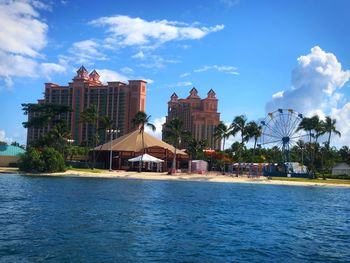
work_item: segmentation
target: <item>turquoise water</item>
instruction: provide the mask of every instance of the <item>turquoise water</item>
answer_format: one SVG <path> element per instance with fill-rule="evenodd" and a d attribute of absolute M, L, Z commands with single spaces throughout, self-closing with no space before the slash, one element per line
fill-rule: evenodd
<path fill-rule="evenodd" d="M 266 185 L 134 180 L 78 178 L 29 177 L 13 175 L 0 175 L 0 262 L 92 262 L 145 262 L 149 261 L 170 262 L 350 262 L 350 189 L 319 187 L 305 187 Z"/>

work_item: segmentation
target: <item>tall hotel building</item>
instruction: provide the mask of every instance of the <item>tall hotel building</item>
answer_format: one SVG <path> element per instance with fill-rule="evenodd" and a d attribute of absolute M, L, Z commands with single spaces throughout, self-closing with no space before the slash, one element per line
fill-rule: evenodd
<path fill-rule="evenodd" d="M 189 95 L 186 99 L 179 99 L 175 92 L 173 93 L 168 104 L 168 116 L 166 116 L 166 122 L 163 126 L 163 130 L 164 132 L 165 125 L 175 118 L 182 120 L 183 124 L 183 129 L 191 132 L 193 137 L 197 140 L 207 139 L 208 145 L 211 149 L 220 149 L 220 141 L 214 137 L 214 133 L 215 127 L 220 123 L 220 113 L 217 112 L 218 108 L 218 100 L 215 93 L 212 89 L 208 92 L 206 98 L 202 99 L 198 96 L 198 92 L 196 88 L 192 88 Z M 163 131 L 163 140 L 167 142 L 167 140 Z"/>
<path fill-rule="evenodd" d="M 38 103 L 52 103 L 70 106 L 74 111 L 61 117 L 66 120 L 72 138 L 77 145 L 92 139 L 93 129 L 90 125 L 82 123 L 80 119 L 81 112 L 94 104 L 97 108 L 100 116 L 108 116 L 113 122 L 114 126 L 120 130 L 119 136 L 123 135 L 130 132 L 135 129 L 132 125 L 131 121 L 138 111 L 145 111 L 146 89 L 146 81 L 140 80 L 129 80 L 128 84 L 123 83 L 118 81 L 108 82 L 107 85 L 103 85 L 99 78 L 99 74 L 94 70 L 89 74 L 87 70 L 82 66 L 78 71 L 72 82 L 68 83 L 68 86 L 62 86 L 52 83 L 45 83 L 44 99 L 38 101 Z M 27 136 L 27 144 L 36 139 L 49 130 L 49 126 L 42 129 L 29 128 Z M 100 132 L 100 143 L 105 143 L 107 136 L 106 131 Z M 27 118 L 31 118 L 33 114 L 29 113 Z"/>

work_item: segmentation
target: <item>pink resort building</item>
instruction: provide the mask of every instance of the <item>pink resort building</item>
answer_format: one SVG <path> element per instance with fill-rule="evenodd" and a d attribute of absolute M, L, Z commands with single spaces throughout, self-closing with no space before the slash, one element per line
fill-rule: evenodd
<path fill-rule="evenodd" d="M 169 123 L 173 119 L 177 118 L 183 121 L 183 129 L 191 132 L 193 137 L 197 140 L 207 139 L 208 145 L 211 149 L 220 149 L 220 140 L 217 140 L 214 136 L 214 130 L 220 121 L 220 114 L 218 111 L 218 100 L 215 93 L 212 89 L 208 92 L 206 98 L 202 99 L 198 96 L 198 92 L 196 88 L 192 88 L 189 95 L 186 99 L 179 99 L 176 93 L 172 94 L 168 103 L 168 116 L 166 116 L 166 123 Z M 167 141 L 163 134 L 163 140 Z M 164 130 L 164 123 L 163 130 Z"/>
<path fill-rule="evenodd" d="M 130 122 L 138 111 L 145 111 L 146 93 L 146 86 L 147 82 L 143 80 L 129 80 L 128 84 L 118 81 L 113 81 L 103 84 L 100 80 L 99 74 L 94 69 L 90 74 L 83 66 L 77 70 L 77 74 L 67 86 L 62 86 L 52 83 L 45 83 L 44 99 L 38 100 L 38 103 L 52 103 L 66 105 L 71 107 L 73 111 L 62 118 L 66 120 L 71 133 L 71 137 L 77 145 L 89 141 L 93 133 L 92 127 L 87 124 L 83 124 L 80 120 L 80 114 L 85 109 L 93 105 L 97 107 L 98 111 L 101 116 L 108 116 L 113 122 L 114 126 L 120 130 L 118 137 L 128 133 L 135 129 Z M 42 129 L 29 128 L 27 136 L 27 144 L 36 139 L 49 130 L 49 126 Z M 103 131 L 100 135 L 100 142 L 103 143 L 107 140 L 107 131 Z M 29 112 L 28 119 L 32 116 Z"/>

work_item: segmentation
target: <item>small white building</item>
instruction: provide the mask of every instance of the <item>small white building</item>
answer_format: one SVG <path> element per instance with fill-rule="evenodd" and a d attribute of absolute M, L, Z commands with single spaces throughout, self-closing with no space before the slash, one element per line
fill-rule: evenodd
<path fill-rule="evenodd" d="M 344 163 L 339 163 L 335 165 L 332 169 L 332 175 L 346 175 L 350 176 L 350 166 L 348 164 Z"/>

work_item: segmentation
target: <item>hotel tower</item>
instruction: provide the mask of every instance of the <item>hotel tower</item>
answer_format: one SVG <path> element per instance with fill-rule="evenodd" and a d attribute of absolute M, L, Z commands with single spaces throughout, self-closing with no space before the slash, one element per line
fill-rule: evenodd
<path fill-rule="evenodd" d="M 173 119 L 177 118 L 183 122 L 183 129 L 187 131 L 191 132 L 192 136 L 197 140 L 207 139 L 208 145 L 211 149 L 220 149 L 220 141 L 214 137 L 214 132 L 215 128 L 220 122 L 220 114 L 218 111 L 218 100 L 215 93 L 212 89 L 208 92 L 206 98 L 202 99 L 198 96 L 198 92 L 196 88 L 192 88 L 189 95 L 186 99 L 179 99 L 176 93 L 173 93 L 168 104 L 168 114 L 166 117 L 166 122 L 163 126 L 163 141 L 168 141 L 164 135 L 164 131 L 165 125 Z M 185 145 L 181 145 L 183 148 Z"/>
<path fill-rule="evenodd" d="M 99 74 L 94 69 L 90 74 L 83 65 L 78 71 L 72 82 L 69 82 L 67 86 L 62 86 L 52 83 L 45 83 L 44 99 L 38 100 L 38 104 L 45 103 L 52 103 L 70 106 L 73 111 L 62 116 L 65 120 L 75 144 L 80 144 L 91 140 L 93 133 L 93 129 L 90 125 L 82 123 L 80 119 L 81 112 L 92 105 L 96 106 L 100 116 L 108 116 L 113 122 L 114 126 L 120 130 L 118 136 L 128 133 L 135 129 L 132 125 L 131 121 L 138 111 L 145 111 L 146 91 L 146 86 L 147 82 L 143 80 L 129 80 L 128 84 L 118 81 L 109 82 L 105 85 L 101 82 Z M 36 139 L 49 130 L 49 126 L 44 128 L 29 128 L 27 136 L 27 144 Z M 106 131 L 102 131 L 100 135 L 100 143 L 104 143 L 108 137 Z M 32 118 L 33 114 L 29 112 L 28 118 Z"/>

